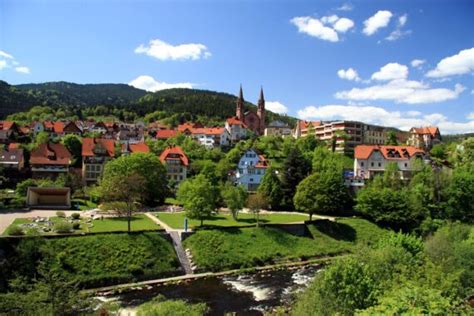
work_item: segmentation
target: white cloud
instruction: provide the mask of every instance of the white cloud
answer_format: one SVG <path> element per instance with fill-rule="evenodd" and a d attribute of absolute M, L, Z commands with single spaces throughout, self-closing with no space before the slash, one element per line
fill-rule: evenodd
<path fill-rule="evenodd" d="M 288 107 L 277 101 L 268 101 L 266 102 L 265 103 L 265 108 L 275 113 L 281 114 L 285 114 L 288 113 Z"/>
<path fill-rule="evenodd" d="M 352 81 L 359 81 L 361 80 L 359 76 L 358 75 L 357 71 L 352 68 L 348 68 L 347 70 L 341 69 L 337 72 L 338 76 L 342 79 L 344 79 Z"/>
<path fill-rule="evenodd" d="M 400 16 L 398 20 L 399 26 L 402 27 L 406 24 L 407 20 L 407 14 L 403 14 L 405 15 Z"/>
<path fill-rule="evenodd" d="M 474 47 L 469 49 L 461 50 L 458 54 L 442 59 L 437 65 L 435 69 L 429 71 L 425 76 L 433 78 L 438 78 L 469 73 L 474 71 Z"/>
<path fill-rule="evenodd" d="M 353 10 L 353 5 L 349 3 L 344 3 L 344 4 L 337 8 L 336 10 L 341 11 L 349 11 Z"/>
<path fill-rule="evenodd" d="M 474 112 L 471 112 L 465 117 L 469 120 L 474 120 Z"/>
<path fill-rule="evenodd" d="M 15 67 L 15 71 L 19 73 L 28 74 L 30 73 L 30 69 L 28 67 L 22 66 L 18 66 L 20 67 Z"/>
<path fill-rule="evenodd" d="M 14 57 L 10 54 L 9 54 L 4 51 L 0 50 L 0 57 L 3 57 L 9 59 L 14 59 Z"/>
<path fill-rule="evenodd" d="M 422 115 L 422 113 L 418 111 L 407 111 L 406 114 L 407 116 L 414 117 Z"/>
<path fill-rule="evenodd" d="M 417 68 L 424 64 L 426 61 L 427 60 L 415 59 L 413 60 L 412 60 L 410 64 L 411 64 L 412 67 Z"/>
<path fill-rule="evenodd" d="M 191 89 L 193 88 L 193 84 L 187 82 L 181 83 L 169 83 L 157 81 L 153 77 L 145 75 L 141 75 L 128 83 L 130 85 L 134 87 L 148 91 L 153 92 L 161 90 L 176 88 L 186 88 Z"/>
<path fill-rule="evenodd" d="M 337 119 L 362 121 L 368 123 L 399 128 L 403 130 L 408 130 L 412 127 L 418 126 L 435 125 L 439 127 L 442 133 L 448 134 L 457 133 L 465 133 L 474 131 L 474 118 L 469 118 L 469 122 L 454 122 L 447 119 L 444 115 L 437 113 L 433 113 L 425 115 L 421 114 L 417 117 L 396 111 L 391 112 L 381 107 L 375 106 L 334 105 L 324 105 L 320 106 L 308 106 L 298 111 L 298 118 L 307 120 L 311 119 L 332 120 Z"/>
<path fill-rule="evenodd" d="M 432 88 L 427 84 L 417 81 L 411 81 L 404 79 L 397 79 L 384 84 L 371 86 L 366 88 L 354 88 L 350 90 L 337 92 L 335 95 L 336 98 L 356 101 L 363 101 L 386 100 L 401 103 L 413 104 L 434 103 L 441 102 L 457 98 L 465 89 L 462 85 L 456 84 L 453 90 L 445 88 Z"/>
<path fill-rule="evenodd" d="M 8 67 L 8 65 L 6 61 L 7 60 L 0 60 L 0 70 L 1 70 Z"/>
<path fill-rule="evenodd" d="M 398 79 L 406 79 L 408 76 L 408 68 L 407 66 L 396 63 L 389 63 L 384 66 L 380 68 L 380 70 L 372 74 L 371 78 L 375 80 L 380 80 L 382 81 Z"/>
<path fill-rule="evenodd" d="M 158 39 L 152 39 L 147 46 L 142 44 L 134 50 L 135 53 L 140 54 L 145 54 L 149 56 L 153 57 L 162 61 L 171 60 L 197 60 L 203 58 L 207 58 L 211 56 L 211 53 L 205 45 L 196 43 L 182 44 L 174 46 Z"/>
<path fill-rule="evenodd" d="M 354 26 L 354 22 L 347 18 L 341 18 L 336 15 L 329 16 L 325 16 L 320 19 L 314 18 L 308 16 L 302 17 L 296 17 L 290 20 L 291 23 L 295 25 L 300 33 L 304 33 L 317 38 L 333 42 L 338 42 L 339 40 L 338 32 L 340 33 L 344 33 Z"/>
<path fill-rule="evenodd" d="M 368 36 L 372 35 L 378 31 L 378 29 L 385 27 L 389 24 L 390 20 L 393 15 L 390 11 L 385 10 L 381 10 L 377 12 L 377 13 L 366 20 L 364 22 L 365 28 L 364 26 L 363 33 Z"/>
<path fill-rule="evenodd" d="M 406 35 L 410 34 L 411 32 L 411 30 L 407 30 L 407 31 L 402 30 L 403 26 L 407 23 L 407 20 L 408 18 L 406 13 L 398 18 L 398 23 L 394 31 L 393 30 L 387 38 L 386 36 L 386 40 L 390 41 L 394 41 L 401 38 Z"/>

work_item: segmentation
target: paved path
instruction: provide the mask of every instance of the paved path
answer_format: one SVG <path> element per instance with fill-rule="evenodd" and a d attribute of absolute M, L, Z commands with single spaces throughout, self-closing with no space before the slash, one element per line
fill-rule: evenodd
<path fill-rule="evenodd" d="M 7 227 L 10 226 L 14 219 L 18 218 L 22 218 L 45 217 L 52 217 L 56 216 L 57 210 L 39 210 L 23 211 L 19 210 L 17 211 L 0 211 L 0 236 L 4 232 Z M 63 211 L 68 217 L 73 213 L 77 213 L 81 211 Z"/>

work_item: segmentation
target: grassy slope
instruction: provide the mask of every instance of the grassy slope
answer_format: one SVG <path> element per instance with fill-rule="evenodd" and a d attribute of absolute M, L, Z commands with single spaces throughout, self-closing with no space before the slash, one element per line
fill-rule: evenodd
<path fill-rule="evenodd" d="M 222 226 L 226 227 L 231 226 L 243 226 L 254 225 L 256 221 L 253 214 L 248 214 L 240 213 L 236 222 L 230 214 L 219 214 L 203 221 L 205 226 Z M 266 215 L 260 214 L 260 223 L 284 223 L 301 222 L 310 218 L 307 215 L 293 214 L 272 214 Z M 159 212 L 154 214 L 161 220 L 173 228 L 177 228 L 182 229 L 184 225 L 185 212 L 175 213 Z M 200 226 L 200 220 L 188 220 L 188 224 L 191 228 Z"/>
<path fill-rule="evenodd" d="M 157 233 L 145 233 L 135 235 L 117 234 L 77 237 L 71 237 L 47 240 L 47 248 L 52 249 L 56 260 L 54 267 L 59 268 L 62 273 L 70 279 L 81 283 L 86 286 L 96 286 L 127 281 L 134 279 L 159 277 L 173 274 L 179 265 L 171 244 Z"/>
<path fill-rule="evenodd" d="M 312 237 L 297 237 L 273 228 L 246 228 L 222 231 L 217 230 L 205 231 L 200 231 L 185 240 L 185 247 L 191 249 L 196 263 L 201 268 L 215 271 L 266 264 L 281 260 L 288 260 L 321 256 L 334 255 L 349 252 L 358 244 L 375 242 L 385 231 L 373 224 L 361 219 L 345 219 L 335 223 L 324 221 L 319 221 L 308 227 Z"/>
<path fill-rule="evenodd" d="M 123 231 L 127 231 L 128 228 L 127 219 L 123 217 L 116 218 L 104 218 L 104 220 L 93 220 L 93 227 L 88 229 L 91 232 L 104 232 Z M 140 214 L 133 217 L 131 223 L 131 227 L 132 231 L 150 230 L 154 230 L 161 229 L 159 225 L 155 223 L 144 214 Z"/>

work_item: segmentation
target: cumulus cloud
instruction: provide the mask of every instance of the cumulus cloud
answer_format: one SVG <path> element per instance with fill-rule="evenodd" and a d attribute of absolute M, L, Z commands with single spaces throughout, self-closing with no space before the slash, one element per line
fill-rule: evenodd
<path fill-rule="evenodd" d="M 417 81 L 412 81 L 404 79 L 396 79 L 384 84 L 376 85 L 365 88 L 354 88 L 350 90 L 336 92 L 335 97 L 339 99 L 343 99 L 355 101 L 366 101 L 383 100 L 392 101 L 398 103 L 416 104 L 431 103 L 437 103 L 457 98 L 466 88 L 460 84 L 456 84 L 453 90 L 445 88 L 432 88 L 427 84 Z"/>
<path fill-rule="evenodd" d="M 337 71 L 338 76 L 342 79 L 344 79 L 352 81 L 359 81 L 361 80 L 359 76 L 358 75 L 357 71 L 352 68 L 348 68 L 347 70 L 341 69 Z"/>
<path fill-rule="evenodd" d="M 389 63 L 384 66 L 380 68 L 380 70 L 372 74 L 371 78 L 375 80 L 385 81 L 387 80 L 402 79 L 406 79 L 408 76 L 408 68 L 407 66 L 396 63 Z"/>
<path fill-rule="evenodd" d="M 386 40 L 390 41 L 394 41 L 401 38 L 406 35 L 410 34 L 412 32 L 409 30 L 405 31 L 402 29 L 405 24 L 406 24 L 408 18 L 406 13 L 398 18 L 398 22 L 396 27 L 394 31 L 393 30 L 387 38 L 386 36 Z"/>
<path fill-rule="evenodd" d="M 8 67 L 7 61 L 5 60 L 0 60 L 0 70 L 1 70 Z"/>
<path fill-rule="evenodd" d="M 0 57 L 3 57 L 9 59 L 14 59 L 14 57 L 10 54 L 9 54 L 4 51 L 0 50 Z"/>
<path fill-rule="evenodd" d="M 203 58 L 207 58 L 211 56 L 211 53 L 205 45 L 197 43 L 193 43 L 176 45 L 175 46 L 158 39 L 154 39 L 149 41 L 148 45 L 144 45 L 142 44 L 133 51 L 138 54 L 145 54 L 151 57 L 153 57 L 162 61 L 173 60 L 197 60 Z"/>
<path fill-rule="evenodd" d="M 349 11 L 353 10 L 353 5 L 349 3 L 344 3 L 344 4 L 337 8 L 336 9 L 336 10 L 341 11 Z"/>
<path fill-rule="evenodd" d="M 287 114 L 288 112 L 288 107 L 277 101 L 268 101 L 266 102 L 265 103 L 265 108 L 275 113 L 282 114 Z"/>
<path fill-rule="evenodd" d="M 390 20 L 393 15 L 390 11 L 384 10 L 379 10 L 378 12 L 366 20 L 364 22 L 364 26 L 363 33 L 367 35 L 368 36 L 372 35 L 377 32 L 380 28 L 384 28 L 385 27 L 389 24 Z"/>
<path fill-rule="evenodd" d="M 194 84 L 188 82 L 180 83 L 169 83 L 157 81 L 153 77 L 145 75 L 141 75 L 128 83 L 130 85 L 134 87 L 148 91 L 153 92 L 161 90 L 176 88 L 185 88 L 192 89 Z"/>
<path fill-rule="evenodd" d="M 457 122 L 451 121 L 444 115 L 437 113 L 433 113 L 424 115 L 420 114 L 415 116 L 397 111 L 390 111 L 378 106 L 333 105 L 324 105 L 320 106 L 308 106 L 298 111 L 298 118 L 308 120 L 312 119 L 329 120 L 333 120 L 337 119 L 362 121 L 368 123 L 399 128 L 403 130 L 408 130 L 412 127 L 417 126 L 435 125 L 439 127 L 442 133 L 448 134 L 457 133 L 465 133 L 474 131 L 474 118 L 469 118 L 468 122 Z"/>
<path fill-rule="evenodd" d="M 411 64 L 412 67 L 417 68 L 421 67 L 426 61 L 427 60 L 415 59 L 413 60 L 412 60 L 410 64 Z"/>
<path fill-rule="evenodd" d="M 30 73 L 30 69 L 28 67 L 22 66 L 18 66 L 20 67 L 15 67 L 15 71 L 19 73 L 28 74 Z"/>
<path fill-rule="evenodd" d="M 447 76 L 460 75 L 465 74 L 474 71 L 474 48 L 467 49 L 461 50 L 458 54 L 444 58 L 438 63 L 435 69 L 429 71 L 426 75 L 427 77 L 436 78 L 449 77 Z"/>
<path fill-rule="evenodd" d="M 320 19 L 315 18 L 307 16 L 299 17 L 295 17 L 289 21 L 298 28 L 298 32 L 306 34 L 324 40 L 335 42 L 339 42 L 339 37 L 338 33 L 344 33 L 354 26 L 354 22 L 347 18 L 341 18 L 336 15 L 329 16 L 325 16 Z"/>

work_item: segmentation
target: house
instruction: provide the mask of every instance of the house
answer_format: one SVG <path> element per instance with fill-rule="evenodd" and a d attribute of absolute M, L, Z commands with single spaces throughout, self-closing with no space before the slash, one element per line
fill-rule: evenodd
<path fill-rule="evenodd" d="M 60 174 L 67 174 L 72 161 L 72 156 L 65 146 L 59 143 L 58 144 L 52 143 L 44 143 L 32 151 L 30 157 L 30 163 L 33 178 L 56 178 Z"/>
<path fill-rule="evenodd" d="M 354 160 L 354 176 L 366 179 L 372 178 L 376 175 L 384 172 L 386 167 L 390 163 L 396 163 L 400 172 L 400 179 L 409 179 L 414 167 L 414 163 L 416 159 L 425 159 L 425 151 L 421 149 L 411 146 L 392 146 L 388 145 L 384 146 L 376 145 L 360 145 L 355 147 Z"/>
<path fill-rule="evenodd" d="M 299 120 L 297 123 L 295 128 L 293 132 L 293 137 L 297 139 L 301 137 L 306 137 L 307 135 L 312 133 L 315 134 L 315 128 L 322 125 L 322 121 L 311 121 Z"/>
<path fill-rule="evenodd" d="M 236 113 L 235 117 L 246 125 L 251 131 L 257 135 L 263 135 L 266 126 L 265 123 L 265 101 L 263 91 L 261 88 L 256 112 L 252 111 L 244 111 L 244 100 L 242 86 L 240 86 L 239 96 L 238 97 L 236 107 Z"/>
<path fill-rule="evenodd" d="M 87 128 L 88 132 L 95 133 L 103 135 L 107 133 L 107 127 L 104 122 L 100 121 L 98 122 L 88 122 L 88 124 Z"/>
<path fill-rule="evenodd" d="M 256 191 L 264 175 L 266 170 L 269 166 L 268 162 L 263 155 L 259 155 L 255 150 L 249 148 L 244 154 L 239 161 L 238 166 L 235 175 L 235 184 L 244 186 L 247 191 Z"/>
<path fill-rule="evenodd" d="M 265 128 L 264 133 L 265 136 L 269 136 L 286 137 L 291 136 L 292 132 L 292 131 L 289 125 L 281 121 L 273 121 Z"/>
<path fill-rule="evenodd" d="M 121 144 L 122 154 L 126 154 L 125 155 L 133 153 L 149 153 L 150 151 L 149 146 L 144 142 L 140 142 L 142 143 L 127 143 Z"/>
<path fill-rule="evenodd" d="M 204 126 L 200 123 L 189 123 L 188 122 L 178 125 L 177 129 L 178 131 L 179 132 L 188 136 L 192 134 L 192 133 L 195 128 L 203 128 Z"/>
<path fill-rule="evenodd" d="M 15 146 L 8 146 L 8 147 L 4 149 L 0 149 L 0 165 L 6 172 L 6 170 L 10 170 L 21 171 L 24 167 L 24 156 L 23 149 L 18 148 Z"/>
<path fill-rule="evenodd" d="M 0 144 L 8 144 L 12 142 L 18 137 L 20 133 L 20 129 L 18 125 L 15 122 L 11 121 L 0 121 Z"/>
<path fill-rule="evenodd" d="M 116 140 L 121 143 L 136 143 L 143 142 L 144 140 L 144 134 L 143 130 L 140 129 L 133 126 L 128 126 L 122 125 L 124 126 L 121 126 L 119 131 L 116 135 Z"/>
<path fill-rule="evenodd" d="M 166 140 L 173 137 L 177 136 L 178 132 L 178 131 L 170 129 L 159 129 L 161 130 L 157 130 L 156 133 L 155 138 L 158 140 Z"/>
<path fill-rule="evenodd" d="M 211 148 L 221 146 L 226 146 L 230 145 L 230 135 L 228 131 L 223 127 L 216 127 L 212 128 L 194 128 L 192 131 L 192 138 L 199 142 L 199 143 L 207 148 Z"/>
<path fill-rule="evenodd" d="M 230 142 L 232 143 L 236 143 L 242 139 L 245 139 L 247 136 L 247 127 L 244 122 L 237 118 L 237 117 L 227 118 L 225 125 L 225 128 L 228 132 L 230 136 Z"/>
<path fill-rule="evenodd" d="M 189 165 L 189 161 L 183 150 L 178 146 L 169 146 L 162 152 L 159 158 L 162 163 L 165 167 L 167 172 L 168 179 L 174 181 L 178 183 L 186 179 L 187 175 L 187 170 Z"/>
<path fill-rule="evenodd" d="M 96 183 L 102 174 L 104 166 L 107 162 L 115 157 L 115 144 L 114 140 L 110 139 L 96 138 L 84 138 L 82 145 L 82 174 L 83 182 L 87 185 L 91 184 Z"/>
<path fill-rule="evenodd" d="M 432 126 L 422 127 L 417 128 L 415 127 L 411 128 L 409 132 L 410 134 L 409 138 L 407 142 L 409 145 L 426 150 L 430 150 L 434 145 L 438 144 L 441 140 L 441 135 L 438 127 Z"/>

